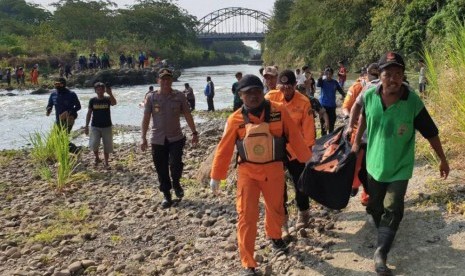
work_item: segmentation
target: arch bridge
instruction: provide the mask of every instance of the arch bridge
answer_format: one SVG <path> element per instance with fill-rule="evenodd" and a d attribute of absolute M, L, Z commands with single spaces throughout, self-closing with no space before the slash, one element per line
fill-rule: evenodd
<path fill-rule="evenodd" d="M 203 42 L 208 43 L 215 41 L 263 41 L 267 29 L 267 25 L 270 15 L 260 11 L 245 8 L 235 7 L 228 8 L 224 8 L 213 12 L 205 16 L 199 20 L 199 26 L 197 30 L 197 37 Z"/>

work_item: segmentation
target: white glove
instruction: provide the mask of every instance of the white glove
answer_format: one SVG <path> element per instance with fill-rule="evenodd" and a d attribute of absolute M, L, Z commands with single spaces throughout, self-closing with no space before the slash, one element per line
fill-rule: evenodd
<path fill-rule="evenodd" d="M 220 181 L 218 180 L 212 179 L 211 178 L 210 183 L 211 190 L 214 195 L 218 195 L 219 193 L 219 187 Z"/>

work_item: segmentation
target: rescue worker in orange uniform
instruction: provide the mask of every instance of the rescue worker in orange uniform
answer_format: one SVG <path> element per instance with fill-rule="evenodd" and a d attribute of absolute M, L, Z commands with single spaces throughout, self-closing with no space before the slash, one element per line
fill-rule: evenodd
<path fill-rule="evenodd" d="M 354 89 L 350 89 L 357 84 L 355 84 L 350 88 L 348 94 L 345 99 L 343 105 L 343 112 L 346 119 L 349 118 L 348 126 L 346 130 L 346 134 L 351 136 L 351 143 L 355 142 L 356 130 L 356 126 L 360 114 L 362 97 L 365 91 L 369 88 L 378 84 L 379 69 L 377 63 L 371 63 L 368 67 L 364 75 L 365 79 L 365 85 L 357 85 Z M 356 195 L 362 182 L 359 177 L 359 173 L 362 168 L 365 170 L 366 165 L 364 161 L 365 155 L 366 143 L 364 143 L 357 155 L 357 158 L 354 179 L 352 187 L 352 196 Z M 365 206 L 368 204 L 369 196 L 365 190 L 362 190 L 360 196 L 361 203 Z"/>
<path fill-rule="evenodd" d="M 310 151 L 315 142 L 315 127 L 312 107 L 308 98 L 304 95 L 296 91 L 296 75 L 290 70 L 283 70 L 278 77 L 278 90 L 272 90 L 265 95 L 265 98 L 277 102 L 282 103 L 286 108 L 303 137 L 305 145 Z M 296 229 L 304 228 L 308 226 L 308 221 L 310 216 L 309 211 L 309 197 L 298 190 L 296 186 L 301 174 L 305 167 L 305 163 L 300 162 L 297 158 L 296 152 L 289 143 L 286 148 L 288 153 L 288 160 L 284 163 L 292 178 L 296 194 L 295 199 L 298 210 Z M 282 228 L 282 235 L 284 239 L 289 235 L 288 228 L 288 212 L 285 206 L 286 218 Z M 284 199 L 287 203 L 287 189 L 285 189 Z"/>
<path fill-rule="evenodd" d="M 236 204 L 238 215 L 237 234 L 239 251 L 244 275 L 257 275 L 257 263 L 254 258 L 255 241 L 257 234 L 257 224 L 259 217 L 259 202 L 260 194 L 263 194 L 265 205 L 265 229 L 266 235 L 271 241 L 273 251 L 287 253 L 288 245 L 281 237 L 281 227 L 285 218 L 284 203 L 284 170 L 283 161 L 285 154 L 285 146 L 286 140 L 293 147 L 299 162 L 306 162 L 312 156 L 308 147 L 304 142 L 300 130 L 295 124 L 284 106 L 264 99 L 264 85 L 256 75 L 245 75 L 239 82 L 237 88 L 244 105 L 228 117 L 222 139 L 217 147 L 212 166 L 210 185 L 214 194 L 218 194 L 219 182 L 226 178 L 230 161 L 236 145 L 239 154 L 237 174 L 238 173 Z"/>
<path fill-rule="evenodd" d="M 354 105 L 357 98 L 361 93 L 365 85 L 366 81 L 366 69 L 362 68 L 361 74 L 357 80 L 350 86 L 346 95 L 343 102 L 342 107 L 343 119 L 348 120 L 349 119 L 351 110 Z M 354 197 L 361 184 L 361 182 L 358 176 L 358 172 L 361 166 L 363 155 L 363 151 L 359 151 L 357 158 L 356 166 L 355 171 L 352 187 L 352 194 Z M 355 139 L 356 131 L 353 131 L 350 140 L 352 144 Z"/>

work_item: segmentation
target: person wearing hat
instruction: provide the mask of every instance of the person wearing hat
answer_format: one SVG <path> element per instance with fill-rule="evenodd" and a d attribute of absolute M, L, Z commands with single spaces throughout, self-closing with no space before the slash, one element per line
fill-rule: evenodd
<path fill-rule="evenodd" d="M 265 100 L 263 90 L 263 84 L 256 75 L 245 75 L 239 82 L 237 88 L 244 105 L 230 115 L 227 121 L 223 135 L 217 147 L 212 165 L 210 185 L 213 193 L 218 195 L 220 180 L 226 179 L 230 161 L 236 145 L 238 150 L 238 175 L 236 199 L 236 206 L 238 214 L 237 235 L 241 263 L 244 268 L 243 275 L 257 275 L 257 263 L 254 258 L 255 241 L 257 234 L 257 224 L 259 217 L 259 204 L 260 194 L 263 194 L 266 212 L 265 217 L 265 227 L 266 235 L 270 240 L 273 251 L 287 253 L 288 247 L 281 237 L 281 227 L 285 218 L 284 203 L 284 174 L 283 161 L 285 154 L 285 137 L 294 150 L 299 162 L 306 162 L 311 156 L 311 152 L 303 139 L 299 129 L 284 106 L 275 102 Z"/>
<path fill-rule="evenodd" d="M 77 96 L 74 92 L 69 90 L 66 86 L 66 80 L 63 78 L 59 78 L 55 83 L 55 88 L 50 95 L 46 109 L 46 116 L 49 116 L 51 113 L 54 106 L 55 108 L 56 120 L 56 124 L 63 127 L 67 128 L 68 133 L 70 132 L 78 115 L 77 112 L 81 109 L 81 105 L 79 100 Z"/>
<path fill-rule="evenodd" d="M 271 101 L 282 103 L 286 108 L 301 134 L 304 139 L 304 142 L 307 148 L 311 149 L 315 142 L 315 127 L 312 107 L 308 98 L 303 94 L 296 91 L 296 84 L 297 86 L 296 75 L 290 70 L 285 70 L 279 73 L 278 80 L 277 90 L 272 90 L 265 95 L 265 98 Z M 298 210 L 296 229 L 307 227 L 310 215 L 309 210 L 309 197 L 304 194 L 297 189 L 297 184 L 301 174 L 305 167 L 305 163 L 299 161 L 295 151 L 290 144 L 287 145 L 288 159 L 285 163 L 286 168 L 292 177 L 296 194 L 295 199 Z M 286 219 L 283 225 L 283 237 L 289 236 L 288 227 L 288 212 L 285 205 L 286 216 Z M 286 205 L 287 200 L 287 191 L 285 188 L 284 199 Z"/>
<path fill-rule="evenodd" d="M 181 129 L 180 118 L 182 114 L 192 132 L 192 144 L 198 143 L 198 134 L 186 97 L 183 92 L 172 89 L 173 76 L 171 70 L 163 68 L 158 72 L 158 81 L 160 88 L 147 96 L 144 108 L 144 114 L 142 122 L 142 135 L 141 150 L 146 151 L 148 147 L 147 134 L 151 117 L 153 121 L 152 126 L 151 145 L 152 155 L 160 186 L 158 187 L 162 193 L 164 198 L 161 204 L 162 208 L 169 208 L 173 203 L 171 189 L 174 189 L 175 194 L 180 201 L 184 197 L 184 192 L 180 182 L 183 170 L 182 156 L 186 138 Z"/>
<path fill-rule="evenodd" d="M 319 78 L 317 82 L 317 87 L 321 87 L 320 96 L 320 102 L 322 106 L 326 111 L 328 115 L 329 119 L 329 130 L 324 127 L 324 122 L 320 117 L 321 129 L 321 135 L 324 136 L 329 132 L 330 134 L 334 129 L 336 118 L 336 90 L 341 94 L 344 99 L 345 93 L 337 81 L 333 79 L 334 70 L 331 68 L 327 68 L 324 72 L 321 73 Z M 323 80 L 323 75 L 327 77 Z"/>
<path fill-rule="evenodd" d="M 380 85 L 368 89 L 363 96 L 363 111 L 359 124 L 356 139 L 351 150 L 358 151 L 363 133 L 367 131 L 367 150 L 366 154 L 368 177 L 368 191 L 370 195 L 366 211 L 372 216 L 378 231 L 377 247 L 374 256 L 375 269 L 378 275 L 392 275 L 391 271 L 387 266 L 386 261 L 404 212 L 404 198 L 409 180 L 412 176 L 414 164 L 415 133 L 417 129 L 425 139 L 426 138 L 440 160 L 439 169 L 440 176 L 446 179 L 449 173 L 449 166 L 438 135 L 438 130 L 419 96 L 408 86 L 403 81 L 405 66 L 403 59 L 397 52 L 387 52 L 378 62 L 380 73 Z"/>
<path fill-rule="evenodd" d="M 272 90 L 275 90 L 277 85 L 278 70 L 276 66 L 266 66 L 263 72 L 263 76 L 265 80 L 265 91 L 264 89 L 265 94 Z"/>
<path fill-rule="evenodd" d="M 85 134 L 89 136 L 89 125 L 91 122 L 91 126 L 89 142 L 89 148 L 94 152 L 96 165 L 101 162 L 99 155 L 100 140 L 103 140 L 104 163 L 105 167 L 109 169 L 109 154 L 113 152 L 113 140 L 112 125 L 110 107 L 116 105 L 117 102 L 112 92 L 112 90 L 109 84 L 106 85 L 101 82 L 94 83 L 94 90 L 97 95 L 89 100 L 88 110 L 86 118 Z M 105 97 L 105 91 L 109 95 Z"/>

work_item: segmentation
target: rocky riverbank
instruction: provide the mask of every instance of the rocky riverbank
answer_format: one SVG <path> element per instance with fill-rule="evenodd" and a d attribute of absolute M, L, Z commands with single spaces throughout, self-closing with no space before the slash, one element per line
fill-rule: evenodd
<path fill-rule="evenodd" d="M 200 142 L 198 146 L 186 145 L 184 156 L 185 168 L 182 181 L 186 194 L 185 198 L 175 206 L 166 210 L 160 208 L 161 198 L 150 153 L 140 151 L 137 143 L 118 145 L 111 159 L 111 171 L 93 164 L 93 154 L 86 150 L 80 154 L 80 164 L 71 185 L 61 192 L 56 192 L 39 175 L 30 161 L 27 151 L 1 152 L 0 164 L 0 275 L 234 275 L 240 270 L 240 263 L 237 250 L 234 176 L 230 177 L 221 197 L 213 197 L 206 182 L 213 151 L 223 132 L 224 118 L 210 117 L 208 121 L 198 124 Z M 291 251 L 289 255 L 273 255 L 263 229 L 263 209 L 260 216 L 259 231 L 256 246 L 256 258 L 264 275 L 372 275 L 372 257 L 375 240 L 374 228 L 365 220 L 364 210 L 355 197 L 344 212 L 329 210 L 313 202 L 311 210 L 312 216 L 310 227 L 299 231 L 292 228 Z M 448 213 L 444 206 L 427 200 L 438 196 L 423 183 L 431 176 L 431 168 L 423 166 L 417 169 L 408 194 L 406 216 L 390 262 L 401 275 L 460 275 L 465 267 L 462 261 L 465 248 L 465 224 L 463 215 Z M 463 182 L 462 174 L 455 172 L 452 176 L 456 184 Z M 296 209 L 291 207 L 291 225 L 294 225 Z M 465 190 L 455 189 L 453 194 L 464 195 Z"/>
<path fill-rule="evenodd" d="M 109 83 L 114 86 L 125 86 L 151 84 L 155 84 L 158 73 L 159 67 L 149 67 L 151 68 L 137 69 L 99 69 L 76 72 L 67 79 L 67 87 L 76 87 L 80 88 L 87 87 L 93 87 L 94 83 L 98 82 Z M 49 89 L 53 89 L 54 80 L 59 76 L 56 74 L 39 79 L 40 86 L 30 84 L 29 82 L 19 85 L 12 81 L 12 86 L 9 86 L 5 83 L 0 82 L 0 90 L 10 91 L 16 89 L 31 89 L 34 91 L 30 94 L 44 94 L 49 92 Z M 175 82 L 181 75 L 181 70 L 172 68 Z M 10 93 L 1 93 L 0 96 L 13 96 L 16 94 Z"/>

